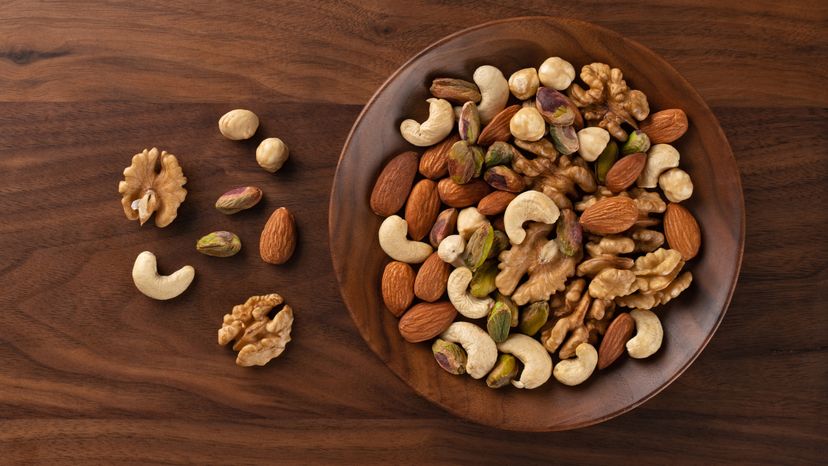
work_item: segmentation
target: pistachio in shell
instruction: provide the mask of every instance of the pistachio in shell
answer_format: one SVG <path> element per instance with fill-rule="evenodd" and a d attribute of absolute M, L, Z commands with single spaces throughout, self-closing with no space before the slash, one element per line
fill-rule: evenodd
<path fill-rule="evenodd" d="M 489 388 L 500 388 L 509 385 L 517 376 L 519 368 L 516 358 L 510 354 L 501 354 L 498 359 L 494 367 L 487 376 L 486 383 Z"/>
<path fill-rule="evenodd" d="M 438 338 L 432 345 L 432 352 L 439 366 L 449 373 L 456 375 L 460 375 L 465 373 L 465 368 L 467 360 L 467 355 L 463 349 L 458 345 Z"/>
<path fill-rule="evenodd" d="M 552 88 L 543 86 L 538 89 L 535 100 L 536 107 L 545 121 L 551 125 L 564 126 L 568 126 L 573 124 L 575 120 L 575 112 L 569 103 L 569 99 L 563 94 Z"/>
<path fill-rule="evenodd" d="M 601 184 L 605 183 L 607 173 L 617 159 L 618 155 L 618 144 L 613 140 L 610 141 L 597 158 L 595 164 L 595 170 L 597 179 Z"/>
<path fill-rule="evenodd" d="M 231 232 L 225 231 L 218 231 L 207 234 L 198 240 L 196 246 L 197 251 L 208 256 L 219 257 L 229 257 L 234 255 L 240 251 L 241 247 L 241 242 L 238 236 Z"/>
<path fill-rule="evenodd" d="M 576 131 L 573 126 L 565 126 L 551 125 L 550 128 L 549 133 L 556 149 L 559 152 L 564 155 L 568 155 L 576 152 L 579 148 L 579 142 Z"/>
<path fill-rule="evenodd" d="M 502 303 L 495 303 L 495 304 L 489 313 L 487 320 L 487 330 L 490 336 L 496 343 L 500 343 L 504 341 L 508 338 L 511 325 L 511 314 L 509 309 Z"/>
<path fill-rule="evenodd" d="M 494 232 L 494 238 L 493 242 L 492 247 L 489 253 L 488 258 L 497 258 L 500 253 L 504 250 L 509 247 L 510 243 L 508 237 L 505 232 L 495 229 Z"/>
<path fill-rule="evenodd" d="M 485 298 L 496 289 L 495 280 L 499 270 L 497 260 L 486 260 L 474 273 L 470 285 L 470 294 L 475 297 L 480 298 Z"/>
<path fill-rule="evenodd" d="M 519 330 L 523 333 L 529 336 L 535 335 L 543 326 L 547 322 L 549 314 L 549 303 L 546 301 L 539 301 L 530 304 L 521 312 L 519 326 Z"/>
<path fill-rule="evenodd" d="M 458 184 L 467 184 L 472 178 L 479 177 L 482 171 L 484 155 L 480 147 L 471 145 L 467 141 L 461 140 L 451 146 L 448 159 L 448 170 L 451 180 Z"/>
<path fill-rule="evenodd" d="M 467 101 L 462 107 L 458 120 L 458 126 L 461 139 L 466 141 L 471 144 L 476 143 L 481 130 L 481 125 L 479 113 L 476 104 L 471 101 Z"/>
<path fill-rule="evenodd" d="M 500 141 L 497 141 L 490 145 L 485 155 L 485 166 L 488 168 L 500 165 L 509 165 L 514 157 L 515 148 L 508 143 Z"/>
<path fill-rule="evenodd" d="M 494 230 L 491 224 L 486 222 L 475 230 L 469 238 L 466 245 L 463 258 L 466 265 L 474 272 L 482 265 L 488 256 L 494 240 Z"/>
<path fill-rule="evenodd" d="M 501 303 L 507 307 L 510 311 L 511 317 L 511 327 L 517 327 L 519 323 L 519 314 L 518 307 L 514 303 L 509 296 L 504 295 L 498 291 L 495 295 L 494 299 L 496 304 Z"/>
<path fill-rule="evenodd" d="M 574 211 L 570 209 L 563 209 L 557 223 L 557 233 L 556 242 L 561 252 L 567 256 L 571 257 L 576 255 L 581 250 L 583 241 L 583 232 L 580 224 Z"/>

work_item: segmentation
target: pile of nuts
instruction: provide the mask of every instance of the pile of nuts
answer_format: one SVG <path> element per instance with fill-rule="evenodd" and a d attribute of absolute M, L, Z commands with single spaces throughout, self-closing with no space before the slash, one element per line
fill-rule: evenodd
<path fill-rule="evenodd" d="M 176 217 L 178 208 L 185 198 L 188 191 L 183 187 L 187 181 L 175 155 L 154 148 L 135 155 L 130 166 L 123 171 L 124 179 L 119 184 L 122 206 L 128 219 L 139 220 L 141 226 L 154 214 L 156 226 L 163 228 L 171 224 Z M 241 366 L 262 365 L 281 354 L 290 338 L 293 315 L 292 309 L 287 305 L 270 319 L 272 308 L 284 303 L 280 295 L 253 296 L 225 316 L 218 337 L 219 344 L 224 345 L 235 339 L 234 350 L 239 351 L 236 363 Z M 166 300 L 177 297 L 187 289 L 194 279 L 195 269 L 188 265 L 169 275 L 160 275 L 157 270 L 156 256 L 147 250 L 138 255 L 133 266 L 133 281 L 140 292 L 153 299 Z M 286 263 L 293 254 L 296 243 L 296 230 L 294 217 L 285 207 L 274 210 L 260 234 L 260 255 L 263 261 L 273 264 Z M 236 108 L 222 116 L 218 124 L 221 134 L 231 140 L 242 140 L 251 138 L 258 129 L 259 119 L 252 111 Z M 216 257 L 229 257 L 238 253 L 242 246 L 240 238 L 230 231 L 214 231 L 196 241 L 196 251 L 206 255 Z M 222 214 L 231 215 L 255 206 L 262 198 L 262 190 L 254 186 L 233 188 L 219 197 L 214 206 Z M 256 151 L 256 160 L 262 168 L 272 173 L 278 171 L 288 158 L 288 147 L 279 138 L 267 138 L 262 141 Z"/>
<path fill-rule="evenodd" d="M 662 326 L 653 309 L 672 300 L 689 286 L 693 276 L 683 266 L 698 253 L 701 241 L 700 227 L 691 213 L 680 204 L 694 192 L 690 176 L 678 167 L 680 154 L 671 144 L 686 132 L 689 124 L 682 109 L 670 109 L 651 114 L 645 94 L 628 86 L 620 70 L 603 63 L 584 65 L 579 76 L 586 87 L 575 82 L 575 68 L 563 58 L 551 57 L 538 68 L 520 69 L 507 79 L 498 68 L 486 65 L 476 69 L 471 82 L 454 78 L 436 78 L 431 85 L 427 121 L 404 120 L 400 126 L 401 136 L 415 146 L 426 148 L 422 155 L 412 151 L 393 156 L 379 174 L 370 199 L 371 209 L 384 219 L 378 231 L 379 245 L 390 258 L 381 279 L 382 296 L 387 309 L 399 319 L 400 336 L 412 343 L 431 341 L 435 361 L 449 373 L 485 378 L 489 387 L 537 388 L 551 377 L 568 386 L 587 381 L 596 368 L 605 370 L 625 352 L 632 358 L 648 358 L 662 346 Z"/>

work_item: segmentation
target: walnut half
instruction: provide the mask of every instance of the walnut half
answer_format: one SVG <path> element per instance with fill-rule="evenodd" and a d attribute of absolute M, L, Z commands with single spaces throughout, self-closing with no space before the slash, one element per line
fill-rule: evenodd
<path fill-rule="evenodd" d="M 293 320 L 293 312 L 291 307 L 286 305 L 270 320 L 269 315 L 274 307 L 281 305 L 284 301 L 280 295 L 274 293 L 266 295 L 250 297 L 245 303 L 235 306 L 230 314 L 224 315 L 222 326 L 218 332 L 218 343 L 222 346 L 234 341 L 233 349 L 239 352 L 235 363 L 240 366 L 263 366 L 283 352 L 287 344 L 291 340 L 290 336 Z"/>
<path fill-rule="evenodd" d="M 175 156 L 165 151 L 160 152 L 156 147 L 150 150 L 146 149 L 142 152 L 133 156 L 131 165 L 124 170 L 124 179 L 119 184 L 119 192 L 122 196 L 122 205 L 127 218 L 131 220 L 138 220 L 142 226 L 155 212 L 155 225 L 162 228 L 167 226 L 176 218 L 179 205 L 184 201 L 187 191 L 183 186 L 188 182 Z"/>

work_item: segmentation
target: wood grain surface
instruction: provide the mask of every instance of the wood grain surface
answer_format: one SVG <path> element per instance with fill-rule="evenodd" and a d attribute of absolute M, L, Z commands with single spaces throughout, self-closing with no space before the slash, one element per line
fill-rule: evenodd
<path fill-rule="evenodd" d="M 144 2 L 14 1 L 0 3 L 0 307 L 4 311 L 0 345 L 0 458 L 3 463 L 157 463 L 178 464 L 321 463 L 606 464 L 610 463 L 803 464 L 823 462 L 828 442 L 828 240 L 828 104 L 826 8 L 825 2 L 666 1 L 638 2 L 458 2 Z M 729 311 L 712 342 L 688 371 L 665 391 L 633 412 L 594 427 L 556 434 L 505 432 L 460 421 L 416 395 L 367 348 L 344 308 L 334 280 L 327 243 L 327 202 L 336 159 L 361 106 L 392 71 L 426 45 L 463 27 L 500 17 L 550 13 L 595 22 L 651 47 L 683 74 L 711 106 L 727 135 L 741 171 L 747 210 L 747 241 L 741 277 Z M 278 290 L 296 309 L 295 337 L 282 357 L 262 369 L 235 367 L 232 352 L 214 343 L 221 316 L 250 295 Z M 115 186 L 131 155 L 153 145 L 180 157 L 190 192 L 177 220 L 165 230 L 125 220 Z M 166 272 L 188 263 L 198 269 L 195 284 L 176 301 L 150 301 L 135 291 L 129 273 L 136 254 L 151 248 Z M 257 236 L 269 213 L 281 205 L 294 210 L 301 239 L 294 258 L 285 266 L 264 265 L 257 256 Z M 264 123 L 251 143 L 224 141 L 215 127 L 219 115 L 234 107 L 251 107 Z M 227 218 L 211 208 L 225 187 L 258 183 L 266 193 L 262 205 Z M 221 228 L 236 231 L 244 244 L 242 253 L 228 260 L 200 256 L 192 248 L 200 235 Z M 281 136 L 291 148 L 291 161 L 275 176 L 260 170 L 253 157 L 257 137 Z"/>

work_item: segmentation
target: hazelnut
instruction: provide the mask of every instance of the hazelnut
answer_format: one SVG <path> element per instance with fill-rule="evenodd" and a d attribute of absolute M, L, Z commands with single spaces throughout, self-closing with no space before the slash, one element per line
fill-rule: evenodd
<path fill-rule="evenodd" d="M 539 85 L 539 80 L 537 70 L 534 68 L 526 68 L 515 72 L 510 77 L 508 81 L 509 89 L 515 97 L 521 100 L 525 100 L 534 96 L 538 89 Z"/>
<path fill-rule="evenodd" d="M 510 130 L 513 136 L 518 139 L 528 141 L 536 141 L 542 138 L 546 131 L 546 122 L 536 108 L 526 107 L 521 109 L 510 119 Z"/>
<path fill-rule="evenodd" d="M 231 140 L 243 140 L 248 139 L 254 135 L 259 125 L 259 120 L 255 113 L 249 110 L 243 109 L 235 109 L 223 115 L 220 119 L 218 124 L 221 134 Z"/>
<path fill-rule="evenodd" d="M 261 167 L 267 171 L 274 173 L 280 169 L 287 160 L 289 155 L 289 150 L 285 143 L 280 138 L 267 138 L 261 142 L 256 151 L 256 160 Z"/>
<path fill-rule="evenodd" d="M 538 71 L 539 79 L 542 85 L 550 87 L 560 91 L 567 89 L 575 78 L 575 70 L 573 65 L 559 57 L 551 57 L 544 61 Z"/>

